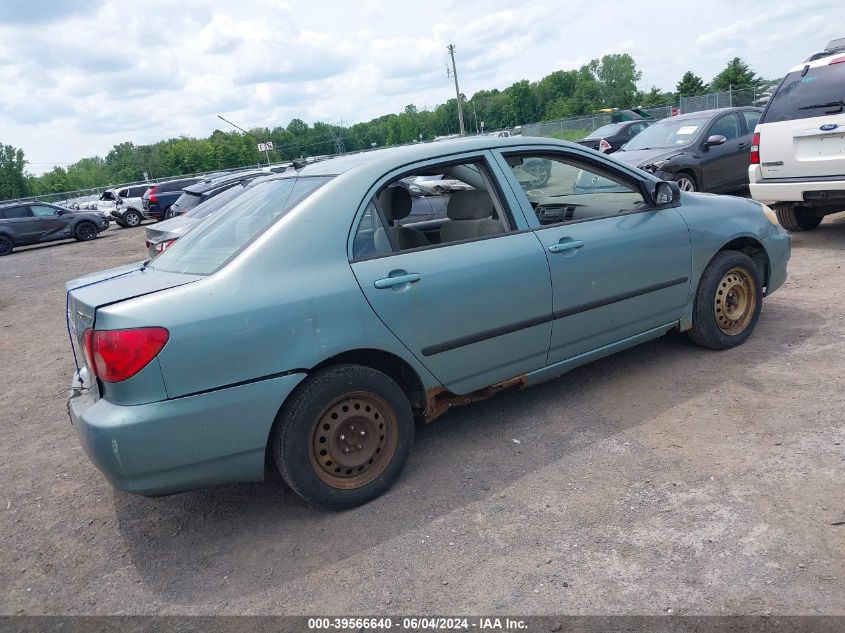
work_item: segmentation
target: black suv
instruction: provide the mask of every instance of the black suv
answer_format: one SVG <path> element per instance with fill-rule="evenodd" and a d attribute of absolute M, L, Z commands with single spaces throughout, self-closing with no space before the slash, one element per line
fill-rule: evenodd
<path fill-rule="evenodd" d="M 74 238 L 80 241 L 88 241 L 96 238 L 99 232 L 109 227 L 109 220 L 100 214 L 92 212 L 77 212 L 46 203 L 34 202 L 9 204 L 0 206 L 0 256 L 9 255 L 14 247 L 65 239 Z"/>
<path fill-rule="evenodd" d="M 175 180 L 159 183 L 152 186 L 144 193 L 143 198 L 144 215 L 152 219 L 161 220 L 169 216 L 168 213 L 172 204 L 182 195 L 182 189 L 198 183 L 201 179 L 200 177 Z"/>
<path fill-rule="evenodd" d="M 248 170 L 239 172 L 204 179 L 183 189 L 179 198 L 171 206 L 165 216 L 167 218 L 177 217 L 186 213 L 207 200 L 238 184 L 251 180 L 259 176 L 269 174 L 264 170 Z"/>

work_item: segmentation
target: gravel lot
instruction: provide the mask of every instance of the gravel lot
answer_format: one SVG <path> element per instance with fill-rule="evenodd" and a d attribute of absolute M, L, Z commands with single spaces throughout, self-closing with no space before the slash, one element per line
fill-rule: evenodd
<path fill-rule="evenodd" d="M 274 476 L 266 481 L 148 500 L 112 490 L 83 454 L 65 411 L 65 394 L 73 367 L 64 321 L 64 282 L 74 276 L 144 258 L 143 229 L 112 229 L 92 243 L 60 243 L 24 249 L 0 260 L 0 371 L 2 423 L 0 471 L 0 613 L 7 614 L 237 614 L 515 613 L 712 614 L 845 614 L 845 525 L 835 523 L 845 520 L 845 270 L 845 219 L 827 219 L 817 231 L 795 236 L 788 284 L 767 301 L 756 332 L 742 348 L 726 352 L 704 351 L 675 334 L 576 370 L 551 383 L 454 410 L 418 433 L 417 447 L 399 484 L 383 498 L 350 512 L 328 513 L 308 508 Z"/>

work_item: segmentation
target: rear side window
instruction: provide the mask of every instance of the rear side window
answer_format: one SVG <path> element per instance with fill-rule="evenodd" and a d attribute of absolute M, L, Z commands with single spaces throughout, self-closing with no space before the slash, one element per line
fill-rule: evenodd
<path fill-rule="evenodd" d="M 742 114 L 745 120 L 748 132 L 749 133 L 753 133 L 756 126 L 761 116 L 761 112 L 751 111 L 743 111 Z"/>
<path fill-rule="evenodd" d="M 296 177 L 269 181 L 262 183 L 231 202 L 222 210 L 206 220 L 153 261 L 154 269 L 170 272 L 204 275 L 213 273 L 224 265 L 241 250 L 292 209 L 332 178 L 326 177 Z"/>
<path fill-rule="evenodd" d="M 26 207 L 12 207 L 0 211 L 0 218 L 8 219 L 23 218 L 30 217 Z"/>
<path fill-rule="evenodd" d="M 842 102 L 845 98 L 845 63 L 838 63 L 808 69 L 806 73 L 799 71 L 788 74 L 769 102 L 763 114 L 762 122 L 767 123 L 824 116 L 829 111 L 842 112 Z"/>
<path fill-rule="evenodd" d="M 127 197 L 133 198 L 136 197 L 141 197 L 146 191 L 149 187 L 146 185 L 143 186 L 130 188 L 128 191 Z"/>

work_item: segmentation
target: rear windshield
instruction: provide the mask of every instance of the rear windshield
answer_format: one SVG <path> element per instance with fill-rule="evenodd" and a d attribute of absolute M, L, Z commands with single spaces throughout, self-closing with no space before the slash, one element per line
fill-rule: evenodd
<path fill-rule="evenodd" d="M 802 76 L 803 71 L 789 73 L 769 101 L 760 123 L 767 123 L 823 116 L 834 111 L 839 114 L 843 109 L 842 101 L 845 101 L 845 63 L 839 63 L 811 68 Z"/>
<path fill-rule="evenodd" d="M 588 137 L 591 138 L 609 136 L 613 136 L 619 132 L 620 124 L 610 124 L 601 127 L 589 134 Z"/>
<path fill-rule="evenodd" d="M 210 197 L 204 198 L 200 204 L 190 211 L 187 216 L 197 219 L 202 219 L 207 217 L 227 204 L 236 197 L 248 190 L 245 186 L 239 184 L 235 186 L 224 190 L 222 192 Z"/>
<path fill-rule="evenodd" d="M 173 206 L 177 208 L 183 212 L 193 208 L 199 203 L 200 199 L 199 193 L 183 192 L 179 198 L 176 201 Z"/>
<path fill-rule="evenodd" d="M 625 145 L 625 151 L 645 149 L 668 148 L 689 145 L 700 134 L 702 129 L 711 120 L 707 118 L 689 118 L 683 119 L 671 118 L 662 120 L 646 128 Z"/>
<path fill-rule="evenodd" d="M 233 200 L 219 212 L 206 220 L 154 260 L 151 267 L 163 271 L 203 275 L 213 273 L 225 264 L 242 249 L 293 208 L 332 178 L 328 177 L 299 177 L 268 181 L 260 184 Z"/>

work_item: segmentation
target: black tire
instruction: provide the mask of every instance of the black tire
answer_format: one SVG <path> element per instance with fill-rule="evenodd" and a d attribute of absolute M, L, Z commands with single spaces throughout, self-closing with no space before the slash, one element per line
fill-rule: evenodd
<path fill-rule="evenodd" d="M 677 183 L 682 191 L 693 192 L 698 191 L 698 185 L 693 175 L 686 172 L 679 172 L 673 176 L 673 180 Z"/>
<path fill-rule="evenodd" d="M 14 246 L 12 239 L 4 235 L 0 235 L 0 256 L 5 256 L 11 254 L 13 250 Z"/>
<path fill-rule="evenodd" d="M 175 217 L 174 213 L 170 207 L 168 207 L 168 208 L 164 213 L 163 219 L 166 220 Z"/>
<path fill-rule="evenodd" d="M 413 416 L 408 398 L 399 386 L 385 374 L 367 367 L 346 364 L 328 367 L 313 373 L 295 391 L 277 416 L 271 441 L 274 458 L 281 475 L 292 490 L 309 503 L 329 509 L 340 510 L 362 505 L 380 496 L 392 485 L 402 470 L 413 445 L 414 433 Z M 363 428 L 369 428 L 368 446 L 357 445 L 362 460 L 371 455 L 370 461 L 339 474 L 332 472 L 341 470 L 339 461 L 355 459 L 355 450 L 342 433 L 355 425 L 360 423 L 361 435 L 365 435 Z M 383 413 L 365 413 L 358 400 L 362 396 L 380 404 L 372 409 Z M 360 411 L 337 415 L 334 409 L 348 411 L 347 403 Z M 340 455 L 339 441 L 345 453 L 352 449 L 352 455 Z M 330 427 L 332 417 L 337 421 Z M 318 450 L 321 446 L 331 450 Z"/>
<path fill-rule="evenodd" d="M 720 350 L 731 348 L 743 343 L 751 334 L 760 316 L 763 295 L 762 290 L 764 282 L 757 266 L 751 258 L 743 253 L 735 251 L 720 251 L 710 262 L 701 277 L 695 297 L 692 328 L 688 332 L 689 337 L 697 344 L 703 347 Z M 731 312 L 730 295 L 739 291 L 747 302 L 747 310 L 743 310 L 741 319 L 730 320 Z M 732 282 L 732 278 L 742 278 L 745 284 Z"/>
<path fill-rule="evenodd" d="M 820 215 L 815 215 L 798 206 L 779 206 L 775 209 L 778 221 L 783 228 L 791 232 L 796 232 L 812 230 L 818 227 L 824 218 Z"/>
<path fill-rule="evenodd" d="M 143 219 L 141 214 L 135 210 L 131 210 L 126 212 L 123 216 L 123 221 L 122 226 L 127 227 L 135 227 L 140 225 Z"/>
<path fill-rule="evenodd" d="M 76 239 L 79 241 L 89 241 L 95 239 L 98 235 L 98 229 L 94 223 L 87 221 L 82 221 L 77 224 L 74 234 Z"/>
<path fill-rule="evenodd" d="M 115 223 L 123 228 L 127 228 L 127 224 L 123 222 L 123 221 L 119 219 L 115 219 Z"/>

